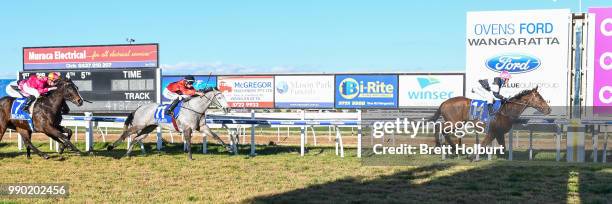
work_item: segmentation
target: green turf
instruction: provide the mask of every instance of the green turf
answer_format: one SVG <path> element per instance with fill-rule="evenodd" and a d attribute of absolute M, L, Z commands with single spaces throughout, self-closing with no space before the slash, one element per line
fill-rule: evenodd
<path fill-rule="evenodd" d="M 524 203 L 610 203 L 612 198 L 612 166 L 599 164 L 574 164 L 560 163 L 537 157 L 538 161 L 525 161 L 522 150 L 518 152 L 520 161 L 508 161 L 497 159 L 490 161 L 470 162 L 461 156 L 442 161 L 434 157 L 424 157 L 420 166 L 363 166 L 355 154 L 354 149 L 348 149 L 346 158 L 335 157 L 334 149 L 310 147 L 306 157 L 299 157 L 299 147 L 258 146 L 258 157 L 245 156 L 249 147 L 241 147 L 241 156 L 229 155 L 215 144 L 211 146 L 207 155 L 200 154 L 201 146 L 194 147 L 194 161 L 188 161 L 182 150 L 182 144 L 170 144 L 162 153 L 152 149 L 155 144 L 146 144 L 148 155 L 141 155 L 140 149 L 136 147 L 134 157 L 117 159 L 125 153 L 125 145 L 111 152 L 103 150 L 106 144 L 97 143 L 93 155 L 76 155 L 70 152 L 60 161 L 56 153 L 49 152 L 53 157 L 48 161 L 34 155 L 31 160 L 27 160 L 24 154 L 17 152 L 15 143 L 0 143 L 0 183 L 68 183 L 70 187 L 70 196 L 66 198 L 18 198 L 0 197 L 0 202 L 39 203 L 67 202 L 72 203 L 183 203 L 187 202 L 202 203 L 254 202 L 259 203 L 335 203 L 410 202 L 433 203 L 447 202 L 458 203 L 484 203 L 501 202 Z M 35 143 L 40 149 L 48 151 L 48 143 Z M 547 151 L 538 154 L 552 154 Z M 79 148 L 84 149 L 81 142 Z"/>

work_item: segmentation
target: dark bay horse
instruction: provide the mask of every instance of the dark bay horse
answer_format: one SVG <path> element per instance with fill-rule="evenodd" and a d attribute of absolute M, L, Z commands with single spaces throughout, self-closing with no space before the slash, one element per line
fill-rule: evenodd
<path fill-rule="evenodd" d="M 67 147 L 76 152 L 80 152 L 75 145 L 70 142 L 71 131 L 61 126 L 62 114 L 66 109 L 66 101 L 69 101 L 78 106 L 82 106 L 84 101 L 78 91 L 78 87 L 69 79 L 60 79 L 57 84 L 57 89 L 38 99 L 33 106 L 32 116 L 34 128 L 37 132 L 45 133 L 49 137 L 61 144 L 60 155 L 65 147 Z M 37 154 L 45 159 L 50 157 L 36 148 L 31 142 L 31 135 L 33 131 L 30 128 L 27 121 L 21 120 L 11 120 L 11 107 L 15 98 L 11 97 L 4 97 L 0 99 L 0 142 L 7 128 L 16 130 L 22 137 L 27 149 L 27 158 L 30 158 L 30 150 L 32 150 Z M 69 133 L 67 136 L 62 133 Z"/>
<path fill-rule="evenodd" d="M 508 101 L 501 106 L 499 110 L 495 115 L 494 119 L 491 119 L 487 133 L 481 143 L 481 147 L 487 145 L 495 138 L 499 144 L 505 148 L 504 134 L 511 130 L 513 122 L 529 107 L 533 108 L 546 115 L 550 114 L 551 109 L 547 103 L 538 92 L 538 86 L 537 88 L 525 90 L 508 99 Z M 458 122 L 465 122 L 470 120 L 469 115 L 471 99 L 464 97 L 454 97 L 443 102 L 439 107 L 435 114 L 431 119 L 431 121 L 436 121 L 441 115 L 445 122 L 450 122 L 455 125 Z M 455 147 L 455 145 L 448 134 L 443 134 L 447 143 L 451 145 L 451 149 Z M 436 145 L 441 146 L 439 137 L 435 136 Z"/>

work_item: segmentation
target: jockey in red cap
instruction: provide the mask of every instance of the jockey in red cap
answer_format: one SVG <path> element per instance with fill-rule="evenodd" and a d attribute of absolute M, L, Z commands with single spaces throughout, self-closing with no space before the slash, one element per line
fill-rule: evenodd
<path fill-rule="evenodd" d="M 190 75 L 186 75 L 182 80 L 175 82 L 171 83 L 164 89 L 163 93 L 164 97 L 173 100 L 170 106 L 167 110 L 165 114 L 170 115 L 176 107 L 179 101 L 185 99 L 189 98 L 195 95 L 200 95 L 201 97 L 205 93 L 195 90 L 193 84 L 195 81 L 194 77 Z"/>

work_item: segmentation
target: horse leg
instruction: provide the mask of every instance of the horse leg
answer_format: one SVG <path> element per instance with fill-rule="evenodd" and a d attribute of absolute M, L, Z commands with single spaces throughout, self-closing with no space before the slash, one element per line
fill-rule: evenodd
<path fill-rule="evenodd" d="M 70 141 L 73 133 L 71 129 L 61 126 L 59 128 L 63 134 L 66 134 L 67 140 L 68 141 Z M 66 146 L 62 143 L 60 144 L 59 153 L 61 155 L 63 153 Z"/>
<path fill-rule="evenodd" d="M 49 156 L 46 154 L 37 149 L 31 142 L 31 134 L 32 134 L 30 130 L 26 129 L 17 128 L 17 132 L 20 134 L 21 134 L 23 142 L 24 142 L 28 148 L 32 149 L 32 151 L 40 156 L 45 159 L 49 159 Z"/>
<path fill-rule="evenodd" d="M 445 139 L 445 140 L 448 144 L 449 145 L 450 145 L 451 150 L 454 150 L 455 148 L 455 144 L 452 140 L 451 136 L 450 135 L 446 133 L 442 133 Z"/>
<path fill-rule="evenodd" d="M 128 149 L 125 155 L 129 157 L 132 150 L 135 144 L 140 143 L 147 137 L 149 133 L 153 131 L 157 126 L 155 125 L 151 125 L 153 126 L 148 126 L 139 131 L 136 137 L 134 137 L 134 139 L 130 146 L 129 145 Z"/>
<path fill-rule="evenodd" d="M 0 124 L 0 141 L 2 141 L 3 136 L 6 131 L 7 127 L 6 122 L 3 126 L 3 124 Z"/>
<path fill-rule="evenodd" d="M 193 160 L 192 156 L 191 143 L 192 130 L 191 128 L 187 128 L 187 129 L 183 131 L 186 143 L 187 143 L 187 148 L 188 158 L 189 160 Z"/>
<path fill-rule="evenodd" d="M 482 147 L 486 147 L 487 145 L 491 143 L 494 138 L 492 134 L 493 133 L 490 133 L 486 134 L 484 139 L 480 142 L 480 146 Z M 473 161 L 475 158 L 476 154 L 471 154 L 469 158 Z"/>
<path fill-rule="evenodd" d="M 138 134 L 134 139 L 133 141 L 128 148 L 126 153 L 125 155 L 126 157 L 130 157 L 130 154 L 133 149 L 134 145 L 142 141 L 146 136 L 146 134 Z"/>
<path fill-rule="evenodd" d="M 139 131 L 139 128 L 135 126 L 132 126 L 122 133 L 122 135 L 114 142 L 108 146 L 107 145 L 107 150 L 110 151 L 114 149 L 117 145 L 131 135 L 134 134 Z"/>
<path fill-rule="evenodd" d="M 209 135 L 211 136 L 218 141 L 219 141 L 222 146 L 226 148 L 227 151 L 231 152 L 233 151 L 231 147 L 222 140 L 216 133 L 212 132 L 208 126 L 207 125 L 199 127 L 201 130 L 200 131 L 207 135 Z"/>
<path fill-rule="evenodd" d="M 56 141 L 66 146 L 71 150 L 78 153 L 81 153 L 81 151 L 76 148 L 76 146 L 70 142 L 70 140 L 66 138 L 62 131 L 55 127 L 47 127 L 44 132 L 51 138 Z"/>

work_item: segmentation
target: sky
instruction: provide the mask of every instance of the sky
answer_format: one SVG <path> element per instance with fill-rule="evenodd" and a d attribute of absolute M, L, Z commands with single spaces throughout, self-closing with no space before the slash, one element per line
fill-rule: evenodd
<path fill-rule="evenodd" d="M 127 37 L 135 39 L 137 43 L 160 43 L 160 66 L 165 74 L 251 73 L 368 72 L 409 72 L 413 71 L 462 72 L 465 66 L 465 31 L 466 11 L 545 9 L 567 8 L 579 13 L 579 0 L 443 0 L 412 1 L 408 0 L 293 0 L 171 1 L 24 1 L 4 2 L 0 10 L 0 77 L 13 77 L 22 67 L 22 47 L 75 45 L 124 44 Z M 612 0 L 583 0 L 582 11 L 586 11 L 588 7 L 612 6 Z"/>

